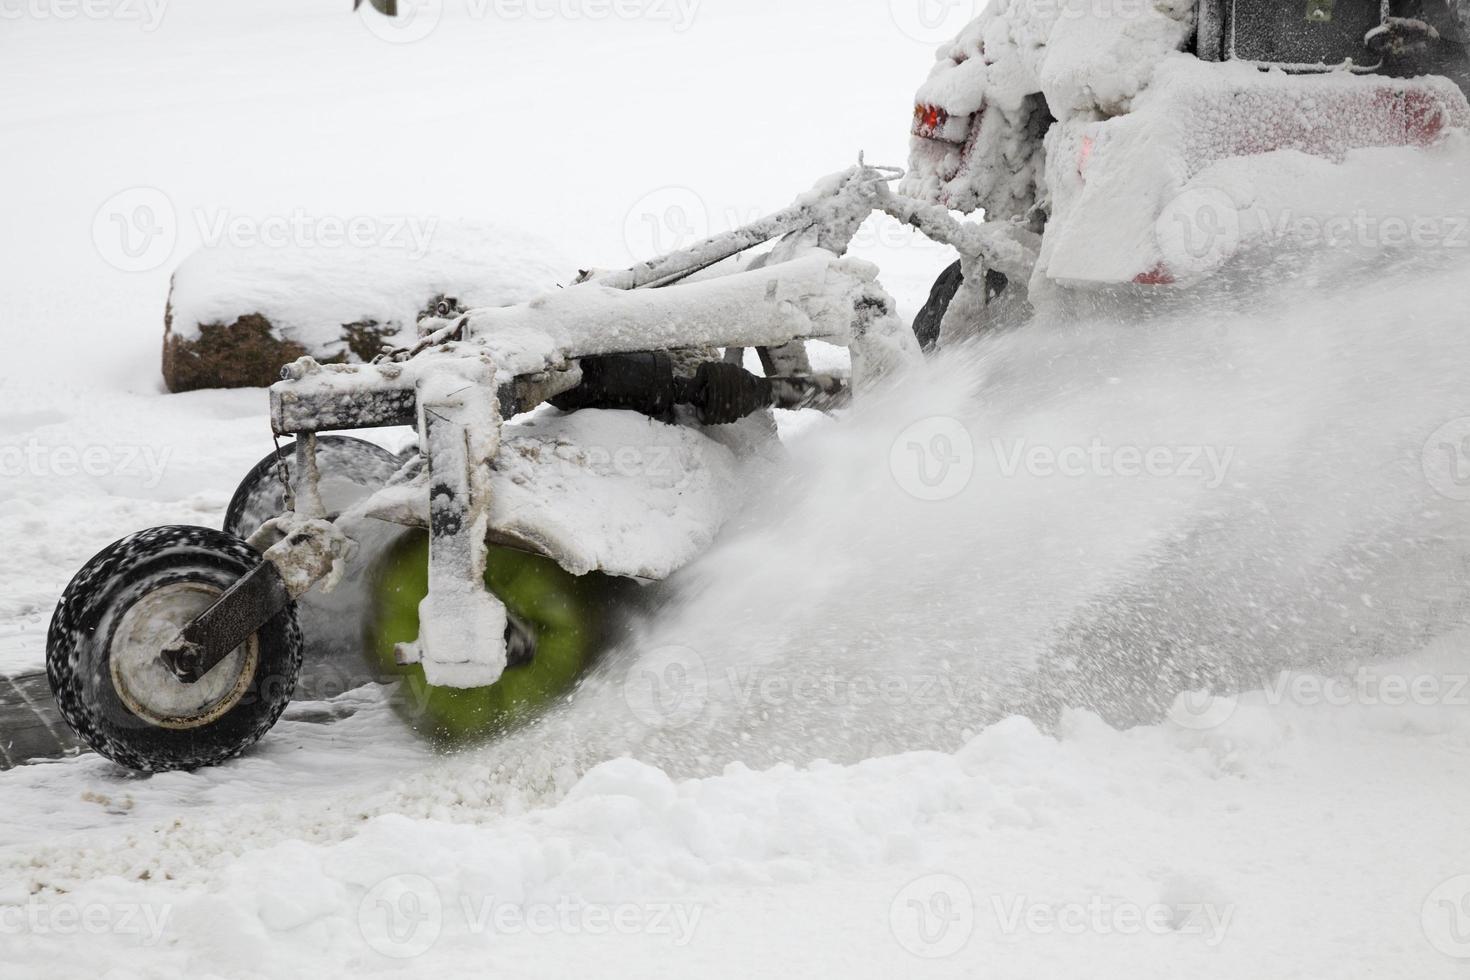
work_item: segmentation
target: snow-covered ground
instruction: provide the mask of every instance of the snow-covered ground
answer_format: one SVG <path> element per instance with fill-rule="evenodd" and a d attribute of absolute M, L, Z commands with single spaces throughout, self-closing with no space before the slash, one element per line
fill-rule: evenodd
<path fill-rule="evenodd" d="M 1370 235 L 1330 249 L 1287 220 L 1281 249 L 1241 264 L 1229 288 L 1148 309 L 1091 308 L 956 352 L 841 420 L 790 419 L 792 460 L 710 555 L 674 583 L 653 620 L 543 723 L 491 747 L 440 759 L 412 739 L 376 688 L 298 706 L 248 757 L 213 771 L 138 779 L 93 756 L 0 773 L 0 962 L 7 977 L 639 975 L 1452 977 L 1470 958 L 1470 680 L 1465 611 L 1470 529 L 1469 249 L 1445 241 L 1470 210 L 1463 140 L 1428 161 L 1368 154 L 1334 185 L 1411 220 L 1436 203 L 1445 234 L 1420 250 Z M 0 3 L 0 133 L 4 134 L 0 301 L 0 674 L 40 666 L 49 611 L 73 571 L 116 536 L 157 523 L 217 524 L 237 480 L 271 445 L 261 391 L 163 394 L 157 359 L 170 269 L 213 235 L 287 234 L 292 248 L 329 249 L 332 229 L 358 217 L 415 216 L 537 230 L 580 265 L 613 267 L 769 211 L 856 157 L 902 162 L 911 98 L 938 43 L 974 12 L 884 0 L 480 4 L 448 0 L 386 39 L 333 0 Z M 911 313 L 948 255 L 876 221 L 859 248 Z"/>

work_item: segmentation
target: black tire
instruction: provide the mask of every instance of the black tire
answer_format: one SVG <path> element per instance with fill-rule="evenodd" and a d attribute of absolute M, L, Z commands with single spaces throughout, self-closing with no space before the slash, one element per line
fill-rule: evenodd
<path fill-rule="evenodd" d="M 360 439 L 337 435 L 324 435 L 317 438 L 318 467 L 322 477 L 322 498 L 330 518 L 384 486 L 402 465 L 403 460 L 379 446 Z M 261 460 L 240 483 L 229 504 L 223 527 L 226 532 L 247 540 L 266 521 L 283 513 L 286 508 L 285 492 L 278 469 L 284 464 L 288 478 L 294 463 L 294 442 L 282 446 L 280 457 L 274 452 Z"/>
<path fill-rule="evenodd" d="M 961 262 L 956 262 L 943 271 L 931 289 L 930 296 L 915 318 L 913 331 L 923 351 L 930 352 L 937 348 L 940 338 L 944 319 L 955 296 L 965 281 Z M 1006 290 L 1010 280 L 1002 273 L 990 269 L 986 274 L 986 291 L 988 300 L 994 300 Z"/>
<path fill-rule="evenodd" d="M 303 643 L 293 604 L 278 614 L 198 685 L 169 687 L 145 653 L 170 630 L 154 612 L 168 612 L 167 623 L 190 618 L 264 559 L 240 538 L 210 528 L 171 526 L 143 531 L 114 543 L 90 560 L 69 584 L 55 611 L 48 634 L 47 676 L 61 714 L 75 733 L 98 753 L 126 767 L 145 772 L 190 770 L 226 762 L 254 744 L 274 725 L 290 700 L 302 665 Z M 224 691 L 217 699 L 194 706 L 192 715 L 159 706 L 170 698 L 205 699 L 215 690 Z M 128 689 L 129 677 L 139 681 L 139 693 Z M 152 717 L 145 701 L 158 711 Z M 151 611 L 144 601 L 160 605 Z"/>

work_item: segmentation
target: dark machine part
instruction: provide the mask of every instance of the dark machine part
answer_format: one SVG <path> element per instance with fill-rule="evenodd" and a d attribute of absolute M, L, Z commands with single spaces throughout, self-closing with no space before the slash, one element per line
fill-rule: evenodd
<path fill-rule="evenodd" d="M 1194 52 L 1206 61 L 1239 60 L 1311 70 L 1334 68 L 1349 59 L 1362 70 L 1395 77 L 1437 75 L 1449 78 L 1470 96 L 1470 19 L 1455 0 L 1342 0 L 1201 0 Z"/>
<path fill-rule="evenodd" d="M 701 422 L 706 425 L 732 424 L 758 411 L 776 405 L 776 397 L 770 380 L 754 375 L 740 366 L 723 362 L 707 362 L 700 365 L 694 378 L 676 380 L 677 402 L 694 406 Z"/>
<path fill-rule="evenodd" d="M 371 6 L 380 13 L 390 17 L 398 15 L 398 0 L 369 0 Z M 362 6 L 363 0 L 354 0 L 354 11 L 356 11 Z"/>
<path fill-rule="evenodd" d="M 1365 68 L 1377 67 L 1382 60 L 1367 49 L 1365 37 L 1382 23 L 1381 0 L 1227 0 L 1225 7 L 1225 53 L 1229 59 L 1269 64 L 1300 66 L 1317 65 L 1339 65 L 1349 60 Z"/>
<path fill-rule="evenodd" d="M 1382 29 L 1367 38 L 1369 47 L 1381 53 L 1386 62 L 1384 73 L 1400 77 L 1413 77 L 1421 75 L 1437 75 L 1448 78 L 1470 97 L 1470 10 L 1447 0 L 1394 0 L 1390 7 L 1390 15 Z"/>
<path fill-rule="evenodd" d="M 290 605 L 292 597 L 275 564 L 270 561 L 263 561 L 229 588 L 213 605 L 184 627 L 177 644 L 161 651 L 161 661 L 181 682 L 188 684 L 197 683 L 261 627 Z"/>
<path fill-rule="evenodd" d="M 676 401 L 675 379 L 671 355 L 663 352 L 587 357 L 581 359 L 582 383 L 575 388 L 550 400 L 554 407 L 569 412 L 587 408 L 618 409 L 634 411 L 652 417 L 664 417 L 670 413 Z"/>
<path fill-rule="evenodd" d="M 534 661 L 538 645 L 538 637 L 534 627 L 508 610 L 506 631 L 507 667 L 512 668 L 526 666 Z"/>
<path fill-rule="evenodd" d="M 565 412 L 589 408 L 632 410 L 654 418 L 667 418 L 676 404 L 694 406 L 703 425 L 729 425 L 757 412 L 781 403 L 771 379 L 757 377 L 740 366 L 721 362 L 701 363 L 693 379 L 675 376 L 671 355 L 662 352 L 587 357 L 580 360 L 583 381 L 577 388 L 551 399 L 551 404 Z"/>

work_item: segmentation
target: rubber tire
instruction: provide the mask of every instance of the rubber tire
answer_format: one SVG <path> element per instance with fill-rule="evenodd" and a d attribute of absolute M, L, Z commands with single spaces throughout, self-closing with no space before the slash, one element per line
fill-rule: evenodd
<path fill-rule="evenodd" d="M 330 518 L 385 485 L 401 467 L 403 460 L 375 444 L 349 436 L 323 435 L 317 438 L 318 465 L 323 484 L 323 500 Z M 286 508 L 285 492 L 278 473 L 281 458 L 274 452 L 261 460 L 239 484 L 228 506 L 223 526 L 226 532 L 248 540 L 266 520 L 280 515 Z M 281 446 L 288 475 L 294 463 L 295 442 Z M 334 493 L 332 484 L 339 479 L 361 489 L 360 493 Z"/>
<path fill-rule="evenodd" d="M 329 594 L 314 588 L 297 599 L 297 612 L 309 657 L 298 687 L 302 698 L 310 700 L 326 700 L 379 679 L 377 674 L 364 668 L 358 622 L 368 601 L 365 571 L 402 532 L 402 527 L 371 519 L 341 527 L 359 546 L 335 590 Z M 405 461 L 374 444 L 344 435 L 322 435 L 317 438 L 322 499 L 330 519 L 384 487 Z M 286 509 L 285 492 L 278 473 L 278 456 L 273 453 L 261 460 L 242 480 L 228 507 L 223 530 L 248 540 L 265 521 L 280 516 Z M 295 468 L 294 442 L 281 446 L 288 472 Z"/>
<path fill-rule="evenodd" d="M 961 262 L 957 261 L 942 272 L 931 289 L 930 296 L 914 320 L 913 331 L 923 351 L 927 353 L 934 351 L 939 344 L 944 319 L 954 298 L 965 281 Z M 1005 292 L 1010 280 L 1002 273 L 991 270 L 986 273 L 986 284 L 987 298 L 993 300 Z"/>
<path fill-rule="evenodd" d="M 224 716 L 199 728 L 180 730 L 161 728 L 135 715 L 119 698 L 111 678 L 111 641 L 119 620 L 136 601 L 157 588 L 182 581 L 204 582 L 224 590 L 264 560 L 259 553 L 235 536 L 205 527 L 167 526 L 144 531 L 115 542 L 92 558 L 70 582 L 53 615 L 48 635 L 47 676 L 61 715 L 81 740 L 106 758 L 131 769 L 151 773 L 202 768 L 226 762 L 257 742 L 274 725 L 291 699 L 302 664 L 303 644 L 293 603 L 256 633 L 259 650 L 255 675 L 240 702 Z"/>
<path fill-rule="evenodd" d="M 384 554 L 371 573 L 371 600 L 364 624 L 365 644 L 376 670 L 404 679 L 395 707 L 416 732 L 442 747 L 454 747 L 499 736 L 530 720 L 571 689 L 610 641 L 625 595 L 636 586 L 604 575 L 573 576 L 548 558 L 504 548 L 492 548 L 487 562 L 486 585 L 537 637 L 537 650 L 530 663 L 509 667 L 497 684 L 477 689 L 455 689 L 429 686 L 422 665 L 400 666 L 395 662 L 395 645 L 415 641 L 419 634 L 419 604 L 428 592 L 428 533 L 418 530 L 408 532 Z"/>

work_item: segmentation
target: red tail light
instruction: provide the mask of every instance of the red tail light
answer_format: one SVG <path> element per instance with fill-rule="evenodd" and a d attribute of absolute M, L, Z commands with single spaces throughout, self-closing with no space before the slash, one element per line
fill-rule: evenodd
<path fill-rule="evenodd" d="M 1174 275 L 1170 272 L 1165 264 L 1161 262 L 1152 269 L 1136 276 L 1133 280 L 1133 284 L 1154 286 L 1165 285 L 1172 285 L 1177 281 Z"/>
<path fill-rule="evenodd" d="M 963 144 L 969 135 L 971 116 L 953 116 L 944 108 L 920 103 L 914 110 L 912 130 L 913 135 L 923 138 L 958 144 Z"/>
<path fill-rule="evenodd" d="M 1447 113 L 1445 105 L 1431 93 L 1421 90 L 1410 89 L 1401 91 L 1382 90 L 1377 93 L 1373 105 L 1384 117 L 1386 127 L 1397 136 L 1401 134 L 1404 145 L 1426 147 L 1434 143 L 1445 129 Z"/>
<path fill-rule="evenodd" d="M 942 138 L 943 131 L 949 120 L 948 112 L 940 107 L 920 104 L 915 107 L 914 116 L 913 131 L 914 135 L 932 139 Z"/>

